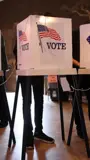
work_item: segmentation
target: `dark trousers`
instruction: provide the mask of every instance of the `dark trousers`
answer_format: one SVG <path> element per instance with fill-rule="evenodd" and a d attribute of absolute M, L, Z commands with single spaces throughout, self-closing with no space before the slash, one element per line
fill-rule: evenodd
<path fill-rule="evenodd" d="M 79 88 L 81 88 L 85 89 L 90 88 L 90 75 L 81 75 L 78 77 L 77 78 L 78 81 L 80 77 L 80 82 L 79 80 L 80 83 Z M 76 99 L 75 100 L 75 104 L 74 102 L 75 108 L 75 123 L 79 129 L 80 128 L 81 128 L 80 122 L 80 118 L 78 109 Z M 85 94 L 87 98 L 88 102 L 88 106 L 90 109 L 90 90 L 86 91 L 85 90 Z M 67 76 L 67 79 L 71 87 L 71 84 L 73 87 L 73 83 L 72 76 Z M 79 96 L 80 94 L 79 100 L 79 104 L 82 105 L 82 93 L 83 92 L 79 91 Z M 72 98 L 74 98 L 74 92 L 72 95 Z"/>
<path fill-rule="evenodd" d="M 7 123 L 8 121 L 8 111 L 7 110 L 8 106 L 6 93 L 4 85 L 1 85 L 0 88 L 0 119 L 1 123 Z M 4 83 L 3 82 L 3 78 L 5 78 L 0 76 L 0 84 Z"/>
<path fill-rule="evenodd" d="M 44 76 L 28 76 L 30 77 L 24 76 L 20 76 L 19 78 L 21 85 L 22 95 L 23 99 L 23 103 L 24 103 L 25 93 L 25 87 L 27 82 L 27 78 L 29 78 L 30 83 L 29 84 L 29 92 L 27 93 L 29 93 L 28 97 L 29 95 L 29 100 L 27 106 L 28 104 L 27 109 L 27 115 L 24 114 L 24 106 L 23 109 L 23 114 L 24 120 L 27 125 L 29 137 L 30 137 L 30 134 L 32 134 L 33 126 L 32 128 L 31 113 L 31 102 L 32 104 L 31 99 L 32 99 L 31 92 L 31 87 L 33 87 L 34 98 L 35 104 L 35 129 L 36 132 L 41 132 L 43 128 L 42 124 L 43 112 L 43 102 L 44 86 Z"/>

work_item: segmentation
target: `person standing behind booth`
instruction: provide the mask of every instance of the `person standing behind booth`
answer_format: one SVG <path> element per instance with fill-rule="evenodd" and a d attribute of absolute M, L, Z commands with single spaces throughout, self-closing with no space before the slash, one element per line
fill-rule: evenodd
<path fill-rule="evenodd" d="M 2 76 L 0 76 L 0 85 L 1 83 L 0 88 L 0 128 L 3 128 L 7 126 L 8 124 L 8 113 L 7 109 L 8 105 L 7 100 L 5 88 L 4 84 L 2 84 L 4 81 L 4 77 Z M 5 73 L 8 68 L 7 60 L 5 52 L 5 46 L 4 42 L 3 35 L 1 35 L 1 59 L 2 69 L 4 73 Z"/>
<path fill-rule="evenodd" d="M 40 140 L 44 142 L 52 144 L 53 142 L 54 144 L 54 139 L 46 135 L 43 131 L 43 126 L 42 122 L 43 118 L 43 102 L 44 86 L 44 76 L 28 76 L 30 82 L 29 87 L 29 103 L 27 109 L 28 107 L 27 124 L 27 129 L 28 127 L 27 134 L 27 140 L 26 138 L 27 147 L 28 149 L 32 149 L 34 144 L 34 139 Z M 35 131 L 33 135 L 33 128 L 31 120 L 31 102 L 32 104 L 31 100 L 32 98 L 31 91 L 31 85 L 33 88 L 34 97 L 35 105 Z M 25 86 L 27 80 L 27 76 L 19 76 L 19 81 L 21 85 L 22 96 L 24 100 L 25 96 L 25 88 L 26 84 Z M 17 61 L 17 40 L 13 51 Z M 23 116 L 24 114 L 24 106 L 23 108 Z"/>
<path fill-rule="evenodd" d="M 80 48 L 79 34 L 79 30 L 73 31 L 73 35 L 72 33 L 73 37 L 73 59 L 74 57 L 73 62 L 73 67 L 78 69 L 79 67 L 80 69 L 80 50 L 79 46 Z M 80 118 L 78 109 L 76 99 L 74 104 L 75 106 L 75 121 L 77 133 L 78 136 L 83 139 L 83 135 L 80 122 Z M 81 88 L 85 89 L 90 88 L 90 75 L 80 75 L 80 81 L 81 79 L 80 83 L 79 88 Z M 85 93 L 86 96 L 88 101 L 88 110 L 90 110 L 90 90 L 87 90 Z M 72 76 L 67 76 L 67 79 L 70 85 L 70 86 L 72 85 L 73 87 L 73 83 Z M 82 94 L 80 91 L 80 100 L 79 102 L 81 106 L 82 104 Z M 72 96 L 73 96 L 74 99 L 74 92 Z"/>

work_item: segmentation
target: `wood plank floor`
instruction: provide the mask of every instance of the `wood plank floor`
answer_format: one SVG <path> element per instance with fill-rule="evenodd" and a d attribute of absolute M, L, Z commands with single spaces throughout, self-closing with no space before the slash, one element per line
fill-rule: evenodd
<path fill-rule="evenodd" d="M 46 96 L 45 95 L 44 112 L 43 118 L 44 132 L 55 139 L 55 144 L 53 145 L 47 144 L 40 142 L 36 141 L 35 140 L 34 151 L 28 151 L 26 154 L 26 159 L 35 160 L 88 160 L 87 155 L 85 147 L 84 141 L 77 137 L 76 133 L 75 124 L 73 130 L 73 134 L 72 138 L 71 145 L 70 147 L 66 145 L 66 142 L 64 143 L 62 142 L 60 128 L 60 122 L 59 107 L 57 103 L 54 103 Z M 15 147 L 10 150 L 8 150 L 8 146 L 9 130 L 10 132 L 9 126 L 5 129 L 0 129 L 0 160 L 20 160 L 21 158 L 22 132 L 23 126 L 22 107 L 22 98 L 20 93 L 19 92 L 19 96 L 18 105 L 16 119 L 15 123 L 15 127 L 14 132 L 15 130 L 16 140 L 17 142 Z M 71 114 L 71 104 L 69 103 L 64 103 L 64 112 L 65 128 L 65 132 L 66 140 L 67 140 L 69 125 Z M 84 109 L 85 116 L 88 133 L 88 134 L 90 138 L 90 123 L 88 119 L 87 112 L 87 106 L 84 105 L 83 109 Z M 7 96 L 8 96 L 8 100 L 11 113 L 12 113 L 13 103 L 14 97 L 14 93 L 8 93 Z M 32 116 L 33 126 L 34 124 L 34 101 L 32 101 Z"/>

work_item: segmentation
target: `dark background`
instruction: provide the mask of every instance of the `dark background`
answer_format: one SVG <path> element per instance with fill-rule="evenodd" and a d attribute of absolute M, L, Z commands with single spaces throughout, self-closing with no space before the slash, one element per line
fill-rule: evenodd
<path fill-rule="evenodd" d="M 0 28 L 10 28 L 14 22 L 19 22 L 21 21 L 31 14 L 35 14 L 47 12 L 47 11 L 52 13 L 53 15 L 61 17 L 68 17 L 72 18 L 72 22 L 73 28 L 78 28 L 79 25 L 87 22 L 88 20 L 88 18 L 84 17 L 80 17 L 76 14 L 71 14 L 65 11 L 61 11 L 60 8 L 63 5 L 61 4 L 65 4 L 69 6 L 69 7 L 74 6 L 77 2 L 78 1 L 66 0 L 61 1 L 59 0 L 28 0 L 4 0 L 4 2 L 0 2 Z M 88 4 L 90 3 L 89 0 L 84 0 L 80 2 L 83 3 Z"/>
<path fill-rule="evenodd" d="M 13 49 L 15 45 L 16 35 L 16 31 L 14 23 L 17 22 L 17 23 L 23 20 L 28 16 L 31 14 L 44 14 L 45 12 L 49 12 L 53 15 L 52 16 L 64 17 L 68 18 L 72 18 L 72 22 L 73 30 L 78 29 L 80 24 L 83 24 L 89 22 L 89 18 L 87 17 L 81 17 L 76 14 L 72 14 L 69 12 L 64 11 L 66 10 L 61 11 L 61 9 L 60 9 L 63 4 L 67 5 L 69 7 L 75 6 L 77 3 L 78 2 L 80 1 L 81 4 L 89 4 L 86 6 L 89 6 L 90 0 L 79 0 L 75 1 L 69 0 L 61 0 L 63 1 L 57 0 L 19 0 L 4 0 L 4 2 L 0 2 L 0 28 L 3 34 L 6 46 L 5 48 L 6 50 L 7 60 L 13 53 Z M 6 86 L 7 91 L 12 92 L 14 91 L 15 93 L 16 85 L 16 72 L 14 72 L 11 78 L 7 81 Z M 76 44 L 75 45 L 75 52 L 76 59 L 77 57 L 78 51 L 76 52 L 76 49 L 79 50 L 79 47 L 77 35 L 75 32 L 76 38 L 75 40 L 74 40 Z M 7 72 L 7 78 L 10 73 L 11 75 L 11 70 L 8 74 Z M 77 32 L 79 31 L 75 31 Z"/>

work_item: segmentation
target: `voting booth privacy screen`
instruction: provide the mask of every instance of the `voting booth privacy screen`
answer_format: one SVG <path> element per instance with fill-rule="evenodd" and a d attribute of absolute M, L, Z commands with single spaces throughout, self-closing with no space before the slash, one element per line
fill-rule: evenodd
<path fill-rule="evenodd" d="M 59 69 L 57 68 L 64 69 L 68 69 L 72 68 L 72 24 L 71 19 L 67 18 L 46 17 L 43 16 L 33 15 L 31 15 L 17 25 L 17 49 L 18 53 L 17 58 L 17 69 L 21 70 L 38 69 Z"/>
<path fill-rule="evenodd" d="M 80 67 L 84 67 L 88 69 L 90 69 L 90 24 L 83 24 L 85 25 L 81 25 L 80 28 Z"/>
<path fill-rule="evenodd" d="M 0 32 L 0 70 L 2 70 L 1 63 L 2 63 L 1 60 L 1 29 Z"/>

